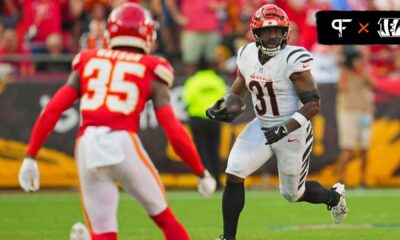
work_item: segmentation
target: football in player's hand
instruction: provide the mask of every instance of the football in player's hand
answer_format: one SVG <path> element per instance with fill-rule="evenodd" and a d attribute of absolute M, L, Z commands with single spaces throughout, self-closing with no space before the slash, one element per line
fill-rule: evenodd
<path fill-rule="evenodd" d="M 220 109 L 226 109 L 226 114 L 232 114 L 236 117 L 239 115 L 246 109 L 246 105 L 244 101 L 239 95 L 234 94 L 230 94 L 226 96 L 220 107 Z"/>
<path fill-rule="evenodd" d="M 229 94 L 223 98 L 219 99 L 214 105 L 207 109 L 206 114 L 208 118 L 218 121 L 231 122 L 241 114 L 246 108 L 246 106 L 243 100 L 239 95 L 233 94 Z"/>

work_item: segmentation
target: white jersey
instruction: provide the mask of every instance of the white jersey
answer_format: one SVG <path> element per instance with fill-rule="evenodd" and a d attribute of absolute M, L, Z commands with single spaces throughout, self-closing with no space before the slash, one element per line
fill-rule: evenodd
<path fill-rule="evenodd" d="M 301 47 L 288 45 L 266 63 L 262 65 L 259 60 L 258 55 L 259 50 L 255 42 L 242 46 L 238 51 L 237 64 L 239 69 L 245 80 L 247 87 L 252 95 L 252 100 L 256 115 L 261 124 L 266 127 L 270 127 L 278 125 L 288 120 L 302 105 L 295 90 L 294 85 L 289 78 L 292 73 L 297 72 L 301 72 L 310 70 L 313 59 L 312 55 L 305 49 Z"/>

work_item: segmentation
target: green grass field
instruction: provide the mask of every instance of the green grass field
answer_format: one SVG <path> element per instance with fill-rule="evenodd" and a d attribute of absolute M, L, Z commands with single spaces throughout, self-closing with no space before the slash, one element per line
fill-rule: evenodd
<path fill-rule="evenodd" d="M 324 205 L 313 205 L 305 203 L 289 203 L 276 191 L 246 191 L 246 205 L 240 220 L 238 239 L 243 240 L 339 240 L 389 240 L 400 239 L 400 190 L 392 189 L 388 190 L 347 190 L 347 199 L 350 212 L 348 217 L 343 224 L 332 224 L 329 214 Z M 69 240 L 69 231 L 72 224 L 78 221 L 83 221 L 79 200 L 79 194 L 75 192 L 63 192 L 59 193 L 49 192 L 32 194 L 0 192 L 0 239 L 15 240 Z M 201 198 L 197 193 L 188 191 L 177 192 L 170 190 L 168 196 L 171 207 L 187 228 L 193 240 L 212 240 L 220 234 L 222 227 L 220 210 L 221 200 L 221 193 L 217 193 L 214 197 L 207 199 Z M 137 202 L 132 200 L 128 195 L 122 193 L 120 201 L 119 217 L 119 239 L 126 240 L 155 240 L 162 239 L 162 235 L 152 222 L 146 215 Z"/>

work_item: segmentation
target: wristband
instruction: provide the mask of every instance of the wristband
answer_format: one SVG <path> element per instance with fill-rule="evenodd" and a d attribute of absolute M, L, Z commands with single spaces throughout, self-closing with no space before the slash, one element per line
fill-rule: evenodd
<path fill-rule="evenodd" d="M 297 121 L 300 125 L 302 127 L 306 125 L 308 121 L 306 117 L 302 114 L 298 112 L 295 112 L 292 116 L 291 118 Z"/>

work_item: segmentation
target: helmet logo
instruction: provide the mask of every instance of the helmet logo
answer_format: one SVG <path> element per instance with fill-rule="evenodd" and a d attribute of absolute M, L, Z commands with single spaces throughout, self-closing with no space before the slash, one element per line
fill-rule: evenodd
<path fill-rule="evenodd" d="M 144 52 L 148 53 L 152 44 L 155 39 L 154 30 L 155 26 L 150 13 L 146 9 L 135 3 L 125 3 L 117 8 L 113 10 L 107 22 L 107 29 L 109 33 L 109 46 L 114 47 L 120 46 L 125 47 L 135 47 L 144 50 Z"/>
<path fill-rule="evenodd" d="M 273 26 L 278 25 L 277 21 L 273 19 L 272 20 L 268 20 L 264 21 L 263 26 Z"/>
<path fill-rule="evenodd" d="M 113 25 L 110 27 L 110 31 L 113 32 L 117 32 L 118 30 L 118 25 Z"/>
<path fill-rule="evenodd" d="M 146 33 L 146 27 L 144 26 L 140 26 L 138 30 L 139 33 L 143 35 L 147 34 Z"/>

